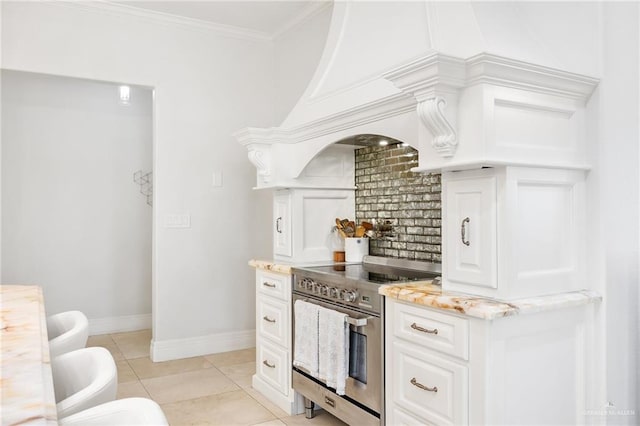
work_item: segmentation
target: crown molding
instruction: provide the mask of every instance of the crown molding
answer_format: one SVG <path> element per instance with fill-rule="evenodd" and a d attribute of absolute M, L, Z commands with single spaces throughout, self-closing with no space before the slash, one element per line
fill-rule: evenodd
<path fill-rule="evenodd" d="M 561 96 L 587 102 L 600 80 L 591 77 L 531 63 L 487 53 L 482 53 L 466 59 L 466 72 L 467 86 L 485 83 L 548 94 Z"/>
<path fill-rule="evenodd" d="M 263 42 L 266 41 L 272 41 L 273 37 L 269 34 L 264 32 L 228 25 L 214 23 L 193 18 L 183 17 L 162 12 L 145 9 L 133 6 L 114 3 L 104 0 L 93 0 L 89 1 L 81 0 L 55 0 L 46 2 L 45 4 L 77 9 L 107 14 L 114 16 L 128 16 L 159 24 L 171 25 L 188 29 L 215 33 L 219 35 L 233 38 Z"/>
<path fill-rule="evenodd" d="M 465 60 L 433 51 L 422 57 L 418 58 L 408 63 L 386 72 L 382 76 L 404 92 L 416 97 L 419 101 L 434 97 L 436 93 L 456 93 L 458 89 L 465 85 L 466 73 Z"/>
<path fill-rule="evenodd" d="M 315 1 L 311 3 L 297 15 L 283 25 L 272 34 L 270 39 L 276 40 L 289 31 L 309 20 L 321 12 L 333 5 L 333 1 Z"/>
<path fill-rule="evenodd" d="M 232 135 L 242 145 L 246 147 L 257 145 L 286 144 L 293 144 L 335 133 L 344 130 L 361 126 L 415 110 L 416 104 L 415 99 L 401 93 L 376 101 L 365 104 L 292 128 L 275 127 L 267 128 L 257 128 L 247 127 L 236 132 Z"/>

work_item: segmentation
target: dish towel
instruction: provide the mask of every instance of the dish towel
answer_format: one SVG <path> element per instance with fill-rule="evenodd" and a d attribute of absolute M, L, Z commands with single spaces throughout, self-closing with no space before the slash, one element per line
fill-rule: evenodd
<path fill-rule="evenodd" d="M 318 370 L 319 366 L 318 353 L 318 321 L 320 306 L 300 300 L 296 300 L 294 304 L 294 318 L 295 322 L 294 331 L 294 356 L 293 365 L 305 370 L 314 377 L 318 379 Z"/>
<path fill-rule="evenodd" d="M 319 335 L 318 339 L 319 349 L 319 378 L 326 383 L 328 387 L 335 388 L 338 395 L 345 395 L 346 380 L 349 372 L 349 326 L 346 322 L 347 315 L 327 308 L 320 307 L 319 316 Z"/>

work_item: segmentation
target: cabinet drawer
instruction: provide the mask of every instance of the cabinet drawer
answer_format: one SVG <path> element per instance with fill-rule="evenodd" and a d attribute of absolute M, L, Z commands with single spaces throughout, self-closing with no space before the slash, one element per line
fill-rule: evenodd
<path fill-rule="evenodd" d="M 258 293 L 266 294 L 280 299 L 286 301 L 290 301 L 291 285 L 291 275 L 277 274 L 261 270 L 256 271 L 256 282 Z"/>
<path fill-rule="evenodd" d="M 434 425 L 424 419 L 420 419 L 413 416 L 405 412 L 396 406 L 393 406 L 385 413 L 386 417 L 385 419 L 387 424 L 395 426 L 415 426 Z"/>
<path fill-rule="evenodd" d="M 446 358 L 430 354 L 419 347 L 396 339 L 392 344 L 393 352 L 393 371 L 396 377 L 391 377 L 392 401 L 400 407 L 427 423 L 465 425 L 468 421 L 468 376 L 467 367 L 451 361 Z"/>
<path fill-rule="evenodd" d="M 259 336 L 270 339 L 274 342 L 285 347 L 290 347 L 289 334 L 290 327 L 288 318 L 289 306 L 289 302 L 262 295 L 257 299 L 257 328 Z"/>
<path fill-rule="evenodd" d="M 467 360 L 469 356 L 469 324 L 467 319 L 440 313 L 424 308 L 396 302 L 391 302 L 394 335 L 419 345 Z"/>
<path fill-rule="evenodd" d="M 285 349 L 271 344 L 263 339 L 259 339 L 257 347 L 257 374 L 266 382 L 285 396 L 289 394 L 290 382 L 289 378 L 291 373 L 291 364 L 289 360 L 289 352 Z"/>

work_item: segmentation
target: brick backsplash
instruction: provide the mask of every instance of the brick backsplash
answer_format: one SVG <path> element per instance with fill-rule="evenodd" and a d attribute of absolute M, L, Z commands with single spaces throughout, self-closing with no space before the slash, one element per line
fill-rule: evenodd
<path fill-rule="evenodd" d="M 409 170 L 418 165 L 418 151 L 408 146 L 393 145 L 384 147 L 366 147 L 355 150 L 356 222 L 366 221 L 382 223 L 389 220 L 394 228 L 390 237 L 370 240 L 370 254 L 388 257 L 441 262 L 441 174 L 430 174 L 414 173 Z"/>

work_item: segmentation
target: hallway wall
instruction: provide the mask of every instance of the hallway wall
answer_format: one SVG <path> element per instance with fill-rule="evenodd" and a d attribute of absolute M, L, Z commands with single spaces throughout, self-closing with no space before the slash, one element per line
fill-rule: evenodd
<path fill-rule="evenodd" d="M 152 209 L 131 176 L 138 170 L 152 171 L 152 90 L 133 87 L 129 105 L 119 103 L 117 85 L 77 79 L 4 70 L 2 74 L 2 122 L 2 198 L 3 252 L 2 283 L 43 285 L 47 314 L 76 309 L 84 312 L 91 320 L 92 332 L 128 330 L 151 327 L 151 249 Z"/>

